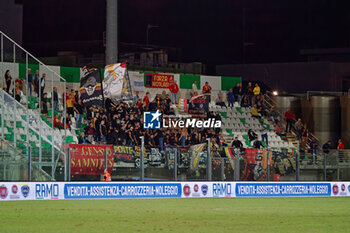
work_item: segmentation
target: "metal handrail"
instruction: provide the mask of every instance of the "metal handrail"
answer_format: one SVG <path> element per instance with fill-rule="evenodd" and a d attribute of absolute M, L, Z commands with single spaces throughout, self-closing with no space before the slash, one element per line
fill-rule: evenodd
<path fill-rule="evenodd" d="M 36 58 L 30 53 L 22 47 L 9 37 L 3 32 L 0 29 L 0 35 L 4 36 L 4 37 L 10 41 L 22 50 L 30 56 L 41 65 L 43 66 L 51 72 L 55 74 L 61 79 L 65 82 L 66 82 L 66 80 L 50 68 L 47 66 L 42 62 L 38 59 Z"/>
<path fill-rule="evenodd" d="M 19 154 L 24 155 L 23 153 L 18 150 L 6 140 L 0 136 L 0 141 L 4 142 L 8 146 L 14 151 Z M 34 167 L 39 171 L 45 176 L 51 180 L 52 180 L 52 177 L 48 174 L 41 168 L 36 164 L 32 164 L 32 167 Z M 19 164 L 17 163 L 13 163 L 9 162 L 11 163 L 5 163 L 8 164 Z M 28 147 L 29 146 L 27 142 L 24 141 L 25 145 L 26 143 Z"/>
<path fill-rule="evenodd" d="M 270 111 L 272 106 L 276 106 L 277 104 L 271 97 L 266 94 L 264 94 L 263 97 L 264 102 L 268 104 L 269 106 Z M 311 142 L 313 138 L 319 143 L 320 142 L 318 138 L 313 134 L 310 131 L 309 134 L 308 142 Z M 276 110 L 279 114 L 282 120 L 283 115 L 284 114 L 277 110 Z M 297 135 L 297 133 L 293 127 L 292 128 L 292 132 L 296 135 Z M 268 98 L 272 103 L 272 104 L 267 101 Z"/>
<path fill-rule="evenodd" d="M 44 121 L 43 122 L 39 116 L 38 118 L 35 114 L 31 114 L 29 115 L 37 119 L 39 123 L 40 124 L 44 124 L 46 127 L 47 128 L 51 130 L 54 130 L 54 128 L 49 127 Z M 54 144 L 46 137 L 42 135 L 41 137 L 47 142 L 49 143 L 55 148 L 60 151 L 61 154 L 64 154 L 64 152 L 60 150 L 62 149 L 60 148 Z M 22 106 L 18 101 L 12 98 L 13 97 L 7 94 L 7 93 L 2 90 L 0 90 L 1 91 L 3 91 L 5 95 L 8 95 L 9 99 L 10 97 L 12 101 L 15 101 L 15 104 L 19 104 L 17 105 Z M 25 123 L 26 125 L 26 121 L 25 121 L 20 117 L 17 115 L 16 114 L 16 118 L 23 123 Z M 30 129 L 34 131 L 35 133 L 39 133 L 38 131 L 29 124 Z M 29 112 L 29 109 L 27 109 L 25 110 Z M 25 141 L 25 142 L 27 145 L 29 144 Z M 64 144 L 64 141 L 62 141 L 62 144 Z M 12 111 L 11 109 L 10 111 Z M 4 101 L 5 103 L 5 100 Z"/>
<path fill-rule="evenodd" d="M 2 137 L 0 134 L 0 140 L 4 142 L 12 149 L 19 154 L 24 154 L 18 150 L 16 149 L 18 148 L 16 148 L 8 142 L 6 142 L 8 141 L 3 138 Z M 26 141 L 25 143 L 27 143 Z M 28 147 L 28 144 L 27 145 Z"/>
<path fill-rule="evenodd" d="M 51 82 L 52 86 L 51 87 L 53 92 L 53 80 L 58 78 L 57 82 L 63 82 L 64 88 L 65 90 L 67 86 L 66 80 L 53 70 L 31 54 L 2 31 L 0 31 L 1 60 L 0 61 L 2 64 L 4 61 L 4 39 L 10 43 L 13 48 L 13 63 L 17 62 L 16 61 L 16 45 L 18 50 L 25 53 L 26 65 L 26 72 L 28 69 L 28 58 L 30 58 L 34 63 L 39 65 L 41 69 L 44 68 L 52 77 Z M 41 160 L 41 142 L 42 142 L 41 138 L 52 145 L 52 161 L 55 161 L 54 154 L 54 149 L 58 150 L 60 155 L 62 154 L 65 155 L 64 151 L 61 147 L 57 147 L 54 141 L 54 129 L 43 123 L 41 119 L 40 106 L 38 113 L 30 110 L 28 106 L 24 107 L 27 117 L 26 123 L 28 124 L 27 131 L 27 145 L 29 142 L 28 135 L 29 129 L 34 130 L 37 134 L 38 131 L 34 129 L 27 119 L 30 119 L 29 115 L 35 118 L 37 123 L 39 124 L 39 132 L 40 138 L 39 143 L 39 160 Z M 47 136 L 42 136 L 41 132 L 42 130 L 42 126 L 50 128 L 52 135 L 52 140 L 48 140 Z M 66 122 L 66 106 L 65 95 L 64 98 L 64 118 Z M 25 85 L 28 86 L 28 73 L 25 80 Z M 41 103 L 40 99 L 42 94 L 40 92 L 41 88 L 39 88 L 39 104 Z M 22 122 L 24 122 L 22 118 L 16 115 L 15 119 L 18 119 Z M 59 139 L 59 145 L 65 145 L 63 141 Z M 26 86 L 26 98 L 28 95 L 28 89 Z M 9 110 L 16 114 L 16 110 Z M 52 177 L 54 177 L 54 170 L 52 170 Z M 66 139 L 66 132 L 65 130 L 64 137 Z M 54 124 L 53 117 L 52 118 L 52 125 Z M 16 139 L 14 145 L 16 148 Z M 66 125 L 65 123 L 64 128 L 66 130 Z M 52 100 L 52 106 L 53 104 L 53 98 Z M 17 106 L 23 106 L 22 104 Z M 3 82 L 4 86 L 6 84 Z M 40 86 L 40 79 L 39 84 Z M 3 130 L 2 135 L 3 137 Z"/>

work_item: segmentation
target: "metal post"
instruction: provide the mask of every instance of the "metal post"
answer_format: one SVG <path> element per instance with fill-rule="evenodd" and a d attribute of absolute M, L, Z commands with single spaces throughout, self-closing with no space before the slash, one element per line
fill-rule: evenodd
<path fill-rule="evenodd" d="M 31 167 L 31 149 L 29 145 L 27 145 L 28 161 L 28 180 L 30 183 L 32 174 Z"/>
<path fill-rule="evenodd" d="M 66 151 L 66 147 L 67 149 L 66 144 L 66 116 L 67 112 L 66 107 L 66 97 L 68 93 L 67 94 L 66 86 L 66 82 L 64 82 L 64 98 L 63 96 L 64 102 L 64 112 L 63 110 L 64 114 L 64 135 L 63 144 L 65 145 L 64 150 L 65 151 Z"/>
<path fill-rule="evenodd" d="M 140 181 L 144 181 L 144 136 L 142 136 L 140 137 L 141 141 L 141 148 L 140 163 Z"/>
<path fill-rule="evenodd" d="M 29 90 L 28 86 L 29 88 L 28 79 L 28 53 L 26 53 L 26 101 L 27 105 L 26 112 L 26 137 L 28 145 L 29 143 L 29 105 L 28 96 Z"/>
<path fill-rule="evenodd" d="M 1 49 L 1 62 L 2 74 L 3 72 L 3 34 L 0 35 L 1 36 L 0 39 L 1 39 L 0 43 Z M 1 134 L 3 139 L 4 137 L 4 106 L 2 106 L 2 113 L 1 122 L 2 120 L 1 124 L 2 132 Z M 5 79 L 3 79 L 3 84 L 2 97 L 3 105 L 5 105 L 4 92 L 5 83 Z"/>
<path fill-rule="evenodd" d="M 236 154 L 235 152 L 234 163 L 234 179 L 235 181 L 239 181 L 240 179 L 240 166 L 239 153 L 241 152 L 237 152 Z"/>
<path fill-rule="evenodd" d="M 267 181 L 271 180 L 270 179 L 270 168 L 269 165 L 270 167 L 269 158 L 269 153 L 267 153 Z"/>
<path fill-rule="evenodd" d="M 105 148 L 104 151 L 104 161 L 105 165 L 104 168 L 107 169 L 108 167 L 107 154 L 107 148 Z"/>
<path fill-rule="evenodd" d="M 13 112 L 14 116 L 13 114 L 14 124 L 14 146 L 16 149 L 17 135 L 17 122 L 16 107 L 16 103 L 17 105 L 15 98 L 13 101 L 13 106 L 14 110 Z"/>
<path fill-rule="evenodd" d="M 2 90 L 2 101 L 3 101 L 1 109 L 2 113 L 1 122 L 1 131 L 2 131 L 1 133 L 3 139 L 4 137 L 4 113 L 5 99 L 4 101 L 5 95 L 4 90 Z"/>
<path fill-rule="evenodd" d="M 177 174 L 178 160 L 178 150 L 180 149 L 176 148 L 175 150 L 174 157 L 174 180 L 177 181 Z"/>
<path fill-rule="evenodd" d="M 225 179 L 225 175 L 224 171 L 225 167 L 225 158 L 221 158 L 221 180 L 224 181 Z"/>
<path fill-rule="evenodd" d="M 299 181 L 300 169 L 300 152 L 298 151 L 296 151 L 296 181 Z"/>
<path fill-rule="evenodd" d="M 15 126 L 14 133 L 15 131 L 14 138 L 14 146 L 16 149 L 16 140 L 17 142 L 16 135 L 17 121 L 16 106 L 17 104 L 15 100 L 14 101 L 14 116 L 15 124 L 14 128 Z M 15 44 L 13 44 L 13 61 L 15 64 Z M 15 85 L 13 85 L 13 92 L 15 98 Z M 21 119 L 21 116 L 20 117 Z"/>
<path fill-rule="evenodd" d="M 41 110 L 41 84 L 40 71 L 39 74 L 39 81 L 38 85 L 39 101 L 38 113 L 39 125 L 39 167 L 41 170 L 42 158 L 42 127 Z M 40 68 L 40 62 L 39 64 L 39 70 Z M 36 74 L 36 71 L 35 72 Z M 53 164 L 52 165 L 53 167 Z"/>
<path fill-rule="evenodd" d="M 51 130 L 52 134 L 51 137 L 51 151 L 52 173 L 52 177 L 54 177 L 54 172 L 55 174 L 54 167 L 54 160 L 55 162 L 54 155 L 55 150 L 54 145 L 54 126 L 53 128 L 54 122 L 54 117 L 53 100 L 53 85 L 54 73 L 52 72 L 51 89 L 51 113 L 52 111 L 51 121 L 52 125 Z"/>
<path fill-rule="evenodd" d="M 207 177 L 208 181 L 211 181 L 212 179 L 212 167 L 211 152 L 211 143 L 210 138 L 207 139 L 208 143 L 207 156 Z"/>
<path fill-rule="evenodd" d="M 68 152 L 67 159 L 68 160 L 66 164 L 66 172 L 68 176 L 68 177 L 67 181 L 71 181 L 71 160 L 70 149 L 72 148 L 68 148 Z M 65 175 L 66 177 L 66 174 Z"/>
<path fill-rule="evenodd" d="M 70 181 L 70 168 L 71 164 L 70 157 L 71 148 L 68 148 L 67 151 L 67 156 L 65 158 L 65 163 L 64 176 L 64 180 L 66 181 Z"/>
<path fill-rule="evenodd" d="M 323 153 L 324 155 L 323 167 L 324 173 L 324 181 L 328 180 L 327 179 L 327 175 L 326 168 L 327 156 L 326 158 L 327 154 L 328 153 Z"/>
<path fill-rule="evenodd" d="M 3 39 L 3 35 L 1 32 L 0 39 L 1 55 L 1 72 L 2 70 L 1 74 L 4 74 L 4 63 L 3 65 L 4 59 L 4 52 Z M 6 83 L 5 79 L 2 79 L 2 83 L 3 83 L 2 87 L 4 90 L 5 85 L 6 87 Z"/>
<path fill-rule="evenodd" d="M 106 22 L 106 65 L 116 63 L 118 62 L 118 1 L 116 0 L 107 0 L 106 15 L 107 15 Z"/>

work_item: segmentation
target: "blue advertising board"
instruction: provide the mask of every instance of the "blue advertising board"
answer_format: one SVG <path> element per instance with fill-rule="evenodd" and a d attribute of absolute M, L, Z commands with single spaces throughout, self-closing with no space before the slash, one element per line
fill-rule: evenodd
<path fill-rule="evenodd" d="M 170 198 L 181 197 L 181 183 L 65 183 L 64 188 L 64 199 L 85 199 L 118 198 Z"/>
<path fill-rule="evenodd" d="M 236 197 L 285 197 L 296 196 L 294 197 L 301 196 L 331 196 L 331 183 L 306 183 L 300 182 L 298 183 L 236 183 Z"/>

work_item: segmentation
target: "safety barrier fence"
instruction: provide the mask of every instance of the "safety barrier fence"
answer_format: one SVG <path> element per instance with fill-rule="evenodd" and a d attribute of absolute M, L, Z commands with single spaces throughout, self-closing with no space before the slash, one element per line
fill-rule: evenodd
<path fill-rule="evenodd" d="M 15 200 L 41 200 L 64 199 L 114 199 L 137 198 L 197 198 L 228 197 L 327 197 L 350 196 L 350 182 L 202 182 L 197 182 L 115 182 L 43 182 L 14 183 L 8 182 L 4 183 L 0 183 L 0 201 Z"/>
<path fill-rule="evenodd" d="M 70 173 L 68 176 L 71 181 L 88 180 L 100 180 L 105 168 L 111 173 L 113 180 L 135 180 L 142 181 L 146 180 L 187 181 L 210 181 L 214 180 L 219 181 L 321 181 L 350 180 L 348 176 L 350 169 L 350 153 L 343 151 L 339 152 L 335 150 L 320 154 L 301 154 L 293 150 L 276 151 L 267 149 L 237 149 L 230 147 L 212 147 L 208 149 L 207 144 L 203 143 L 187 147 L 174 147 L 170 146 L 162 148 L 158 147 L 122 145 L 79 145 L 73 144 L 69 145 L 69 158 L 71 162 L 68 169 Z"/>
<path fill-rule="evenodd" d="M 94 145 L 72 144 L 68 145 L 67 156 L 58 156 L 59 162 L 56 171 L 56 181 L 101 181 L 105 168 L 111 173 L 113 181 L 201 181 L 327 181 L 350 180 L 350 153 L 346 151 L 338 151 L 332 150 L 328 153 L 312 154 L 301 154 L 293 150 L 276 151 L 267 149 L 237 149 L 230 147 L 218 147 L 213 146 L 208 150 L 207 144 L 203 143 L 187 147 L 176 147 L 170 146 L 160 147 L 121 145 Z M 27 164 L 40 165 L 32 155 L 30 159 L 25 157 L 26 162 L 15 170 L 5 166 L 10 161 L 15 162 L 24 156 L 19 153 L 9 157 L 9 151 L 6 143 L 0 143 L 0 157 L 1 161 L 0 172 L 0 181 L 47 181 L 47 177 L 43 176 L 33 177 L 30 173 Z M 27 149 L 31 151 L 30 144 Z"/>

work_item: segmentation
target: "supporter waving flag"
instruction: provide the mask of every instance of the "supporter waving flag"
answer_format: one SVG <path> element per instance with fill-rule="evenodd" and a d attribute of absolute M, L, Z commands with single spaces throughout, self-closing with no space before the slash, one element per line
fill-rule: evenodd
<path fill-rule="evenodd" d="M 126 66 L 126 65 L 125 61 L 124 63 L 119 63 L 107 65 L 105 68 L 103 85 L 104 95 L 106 98 L 127 100 L 132 98 L 131 88 Z"/>
<path fill-rule="evenodd" d="M 101 75 L 99 70 L 97 69 L 86 69 L 84 66 L 83 71 L 85 76 L 81 78 L 80 83 L 80 88 L 81 98 L 84 105 L 84 107 L 95 106 L 99 106 L 103 105 L 103 92 L 101 82 Z"/>

